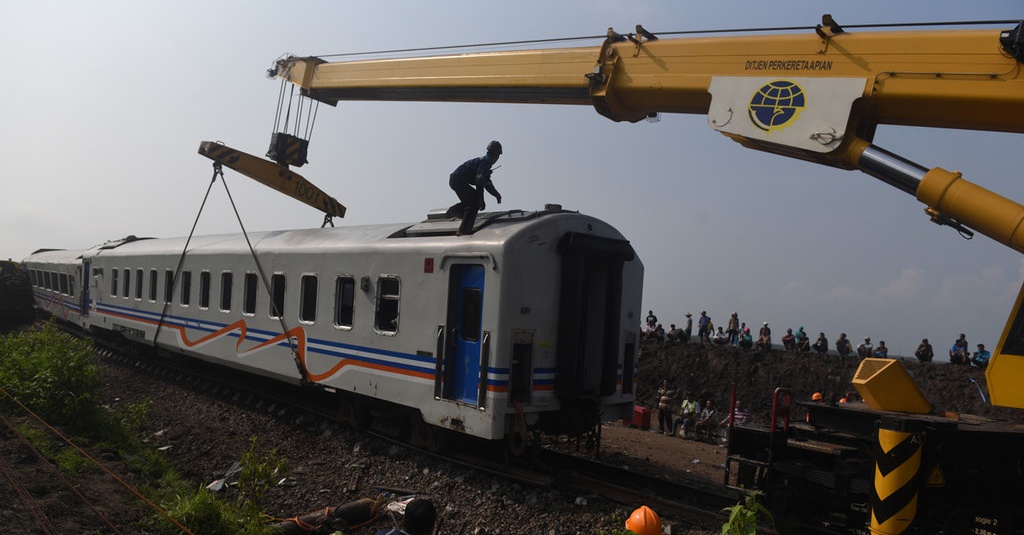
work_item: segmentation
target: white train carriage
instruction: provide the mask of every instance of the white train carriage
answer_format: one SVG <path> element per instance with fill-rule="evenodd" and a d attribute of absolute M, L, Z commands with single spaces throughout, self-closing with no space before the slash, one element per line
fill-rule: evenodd
<path fill-rule="evenodd" d="M 33 298 L 37 308 L 50 315 L 83 328 L 82 312 L 88 302 L 88 289 L 80 284 L 84 280 L 83 273 L 82 256 L 85 251 L 54 250 L 42 249 L 33 253 L 23 264 L 28 271 L 32 287 Z"/>
<path fill-rule="evenodd" d="M 125 239 L 80 253 L 67 253 L 68 269 L 92 274 L 84 292 L 83 324 L 96 331 L 116 332 L 130 340 L 290 382 L 311 384 L 383 400 L 418 410 L 426 423 L 491 440 L 530 429 L 552 434 L 585 434 L 601 419 L 629 418 L 632 412 L 643 266 L 620 233 L 599 219 L 553 207 L 541 211 L 482 214 L 473 236 L 454 236 L 458 222 L 435 216 L 420 223 L 250 233 L 248 243 L 243 235 L 194 236 L 185 251 L 186 239 Z M 43 265 L 49 252 L 25 259 L 29 266 Z"/>

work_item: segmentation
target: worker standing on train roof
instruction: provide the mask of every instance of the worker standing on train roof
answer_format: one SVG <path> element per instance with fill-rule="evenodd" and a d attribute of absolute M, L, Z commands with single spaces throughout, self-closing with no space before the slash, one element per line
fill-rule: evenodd
<path fill-rule="evenodd" d="M 625 528 L 630 531 L 639 535 L 662 535 L 663 531 L 660 517 L 653 510 L 646 506 L 641 506 L 634 511 L 625 523 Z"/>
<path fill-rule="evenodd" d="M 450 176 L 449 184 L 452 190 L 456 192 L 459 202 L 449 208 L 446 214 L 449 218 L 460 217 L 462 221 L 456 234 L 457 236 L 472 234 L 477 212 L 485 208 L 484 195 L 485 190 L 495 197 L 497 203 L 501 204 L 501 195 L 495 188 L 491 180 L 492 167 L 502 153 L 502 145 L 497 141 L 491 141 L 487 146 L 485 155 L 481 157 L 470 159 L 459 166 Z"/>

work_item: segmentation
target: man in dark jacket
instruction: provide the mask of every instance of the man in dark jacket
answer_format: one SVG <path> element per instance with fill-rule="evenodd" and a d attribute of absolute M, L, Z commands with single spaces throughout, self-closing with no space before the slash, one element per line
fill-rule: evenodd
<path fill-rule="evenodd" d="M 933 349 L 931 345 L 925 337 L 922 341 L 918 348 L 915 351 L 915 355 L 920 362 L 924 363 L 932 361 L 934 354 Z"/>
<path fill-rule="evenodd" d="M 495 197 L 498 204 L 501 204 L 501 196 L 495 188 L 491 180 L 492 167 L 502 153 L 501 144 L 497 141 L 491 141 L 487 146 L 487 152 L 483 157 L 473 158 L 460 165 L 450 176 L 449 185 L 457 194 L 459 202 L 448 209 L 447 213 L 448 217 L 461 217 L 462 221 L 456 235 L 467 235 L 472 234 L 476 216 L 479 210 L 486 208 L 483 194 L 485 190 Z"/>

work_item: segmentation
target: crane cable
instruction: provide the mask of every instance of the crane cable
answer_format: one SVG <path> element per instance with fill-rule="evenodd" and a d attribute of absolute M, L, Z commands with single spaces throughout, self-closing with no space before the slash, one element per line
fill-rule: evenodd
<path fill-rule="evenodd" d="M 607 34 L 596 35 L 510 41 L 427 47 L 411 48 L 328 54 L 315 54 L 314 57 L 325 58 L 339 58 L 443 51 L 512 46 L 535 45 L 577 41 L 602 40 L 608 38 Z M 1018 24 L 1020 20 L 1007 19 L 1003 20 L 950 21 L 907 23 L 843 24 L 844 29 L 853 29 L 904 28 L 956 26 L 984 26 L 1008 24 Z M 739 33 L 814 31 L 816 26 L 789 26 L 783 27 L 741 28 L 653 32 L 660 36 L 705 35 Z"/>
<path fill-rule="evenodd" d="M 299 103 L 295 105 L 296 113 L 293 132 L 294 136 L 310 141 L 314 127 L 320 102 L 300 94 Z M 291 113 L 294 101 L 296 86 L 283 79 L 281 79 L 273 128 L 272 132 L 287 132 L 291 123 Z M 308 102 L 308 108 L 305 113 L 306 119 L 305 128 L 301 127 L 304 102 Z M 291 86 L 288 93 L 287 106 L 285 103 L 286 86 Z"/>
<path fill-rule="evenodd" d="M 162 515 L 184 533 L 188 535 L 196 535 L 169 514 L 169 513 L 126 482 L 116 474 L 82 449 L 78 445 L 63 434 L 22 403 L 5 389 L 0 386 L 0 392 L 12 401 L 40 424 L 65 443 L 73 448 L 86 459 L 91 462 L 141 500 Z M 99 516 L 117 534 L 121 533 L 107 518 L 94 508 L 91 504 L 60 471 L 51 465 L 51 469 L 56 470 L 59 476 L 72 491 L 81 498 L 83 502 Z M 42 459 L 46 458 L 29 443 L 28 446 Z M 14 428 L 6 418 L 0 417 L 13 431 Z M 19 438 L 24 439 L 19 433 Z M 45 464 L 50 465 L 49 460 Z"/>
<path fill-rule="evenodd" d="M 184 262 L 187 250 L 193 236 L 202 212 L 208 199 L 211 190 L 220 170 L 220 163 L 214 163 L 215 170 L 189 234 L 179 258 L 171 284 L 169 295 L 165 295 L 164 304 L 153 338 L 153 345 L 156 349 L 159 334 L 163 326 L 175 291 L 178 285 Z"/>
<path fill-rule="evenodd" d="M 283 310 L 279 310 L 268 280 L 243 223 L 225 179 L 219 162 L 214 162 L 214 181 L 219 173 L 219 175 L 240 227 L 265 289 L 270 297 L 271 311 L 272 315 L 276 315 L 282 329 L 282 333 L 286 338 L 302 383 L 309 383 L 307 371 L 298 350 L 293 336 L 285 320 Z"/>
<path fill-rule="evenodd" d="M 180 277 L 187 251 L 202 212 L 208 199 L 211 190 L 219 175 L 251 254 L 264 287 L 271 297 L 271 313 L 276 314 L 281 326 L 283 335 L 287 341 L 302 382 L 309 383 L 308 374 L 300 355 L 294 338 L 284 319 L 283 311 L 278 309 L 277 304 L 274 300 L 272 292 L 264 270 L 258 258 L 227 185 L 222 169 L 221 163 L 215 161 L 213 165 L 214 171 L 200 207 L 180 256 L 172 283 L 171 293 L 172 295 Z M 153 346 L 157 347 L 158 335 L 165 321 L 170 303 L 170 299 L 165 299 L 164 307 L 161 313 L 153 339 Z"/>

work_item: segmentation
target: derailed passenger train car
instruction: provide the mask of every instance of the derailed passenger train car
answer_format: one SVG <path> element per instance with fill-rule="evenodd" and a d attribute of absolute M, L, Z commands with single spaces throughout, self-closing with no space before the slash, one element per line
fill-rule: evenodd
<path fill-rule="evenodd" d="M 338 394 L 344 407 L 357 407 L 365 400 L 381 400 L 417 413 L 427 425 L 487 439 L 521 444 L 538 433 L 580 435 L 596 432 L 600 421 L 628 417 L 632 412 L 643 266 L 626 239 L 610 225 L 592 217 L 550 206 L 542 210 L 481 214 L 475 235 L 454 236 L 458 223 L 436 213 L 420 223 L 279 231 L 242 234 L 169 239 L 127 238 L 82 251 L 42 251 L 24 259 L 34 276 L 36 301 L 45 311 L 95 334 L 206 360 L 290 383 L 322 387 Z"/>

